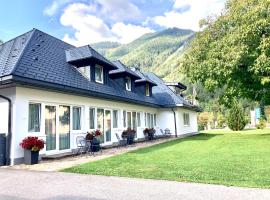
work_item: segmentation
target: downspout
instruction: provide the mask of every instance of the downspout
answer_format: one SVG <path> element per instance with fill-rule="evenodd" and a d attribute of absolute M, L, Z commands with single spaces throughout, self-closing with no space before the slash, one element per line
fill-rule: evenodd
<path fill-rule="evenodd" d="M 12 137 L 11 122 L 11 118 L 12 106 L 12 102 L 10 98 L 0 95 L 0 99 L 1 98 L 7 101 L 8 101 L 9 106 L 8 111 L 8 131 L 7 138 L 6 155 L 6 165 L 10 165 L 11 163 L 10 154 L 11 156 L 11 143 Z"/>
<path fill-rule="evenodd" d="M 174 119 L 175 131 L 175 137 L 179 137 L 177 135 L 177 129 L 176 118 L 176 114 L 174 110 L 174 108 L 172 108 L 172 111 L 174 115 Z"/>

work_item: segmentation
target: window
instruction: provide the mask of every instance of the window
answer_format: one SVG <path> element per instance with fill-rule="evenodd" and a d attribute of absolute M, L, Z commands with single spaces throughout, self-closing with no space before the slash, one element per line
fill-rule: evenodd
<path fill-rule="evenodd" d="M 95 68 L 95 81 L 99 83 L 103 83 L 103 67 L 98 65 L 96 65 Z"/>
<path fill-rule="evenodd" d="M 131 130 L 132 126 L 132 121 L 131 116 L 131 112 L 127 112 L 127 128 L 130 128 Z"/>
<path fill-rule="evenodd" d="M 126 111 L 123 111 L 123 127 L 126 127 Z"/>
<path fill-rule="evenodd" d="M 150 88 L 149 83 L 146 83 L 145 91 L 145 95 L 148 96 L 150 96 Z"/>
<path fill-rule="evenodd" d="M 154 114 L 154 126 L 156 126 L 156 114 Z"/>
<path fill-rule="evenodd" d="M 90 108 L 89 111 L 89 128 L 91 129 L 95 129 L 95 108 Z"/>
<path fill-rule="evenodd" d="M 78 68 L 82 75 L 83 75 L 90 80 L 90 66 L 86 66 Z"/>
<path fill-rule="evenodd" d="M 147 127 L 147 114 L 146 112 L 144 116 L 145 122 L 145 127 Z"/>
<path fill-rule="evenodd" d="M 138 127 L 141 127 L 141 113 L 139 111 L 137 114 L 137 121 Z"/>
<path fill-rule="evenodd" d="M 127 91 L 131 91 L 131 78 L 130 77 L 126 77 L 125 80 L 126 89 Z"/>
<path fill-rule="evenodd" d="M 73 130 L 81 130 L 81 107 L 73 107 Z"/>
<path fill-rule="evenodd" d="M 184 113 L 183 116 L 184 122 L 184 126 L 189 126 L 190 125 L 190 121 L 189 114 L 188 113 Z"/>
<path fill-rule="evenodd" d="M 29 104 L 29 108 L 28 125 L 28 131 L 31 132 L 40 132 L 40 124 L 41 108 L 41 104 L 37 104 L 31 103 Z"/>
<path fill-rule="evenodd" d="M 118 128 L 118 110 L 113 110 L 113 128 Z"/>

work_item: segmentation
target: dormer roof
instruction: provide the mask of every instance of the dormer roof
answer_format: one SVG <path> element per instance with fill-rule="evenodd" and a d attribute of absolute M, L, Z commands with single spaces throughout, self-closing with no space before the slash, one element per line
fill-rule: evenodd
<path fill-rule="evenodd" d="M 134 72 L 122 63 L 121 61 L 117 60 L 118 61 L 113 61 L 113 64 L 119 68 L 115 70 L 111 70 L 109 73 L 111 77 L 119 76 L 123 75 L 126 76 L 126 75 L 131 77 L 135 79 L 136 80 L 140 79 L 141 77 L 139 76 Z"/>

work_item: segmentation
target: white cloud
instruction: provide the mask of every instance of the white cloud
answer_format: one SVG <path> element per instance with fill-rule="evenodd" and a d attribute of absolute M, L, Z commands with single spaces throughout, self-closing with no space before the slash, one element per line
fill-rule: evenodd
<path fill-rule="evenodd" d="M 224 7 L 225 3 L 225 0 L 191 0 L 187 1 L 183 0 L 174 0 L 173 10 L 166 12 L 165 12 L 163 16 L 157 16 L 152 19 L 153 22 L 159 25 L 167 28 L 172 27 L 176 27 L 186 29 L 191 29 L 196 31 L 199 30 L 199 21 L 207 16 L 220 13 Z M 184 11 L 178 11 L 182 8 L 186 7 L 190 8 Z"/>
<path fill-rule="evenodd" d="M 72 1 L 73 0 L 55 0 L 50 4 L 52 5 L 50 5 L 43 10 L 43 14 L 48 16 L 52 16 L 57 12 L 60 7 Z"/>
<path fill-rule="evenodd" d="M 146 33 L 153 32 L 150 28 L 129 24 L 125 24 L 122 22 L 118 22 L 112 25 L 111 29 L 103 20 L 92 14 L 92 13 L 97 11 L 96 5 L 90 4 L 91 5 L 80 3 L 75 3 L 68 6 L 64 11 L 60 19 L 60 23 L 65 26 L 72 27 L 75 31 L 74 37 L 69 35 L 70 34 L 65 34 L 63 40 L 74 45 L 79 46 L 85 45 L 91 43 L 103 41 L 115 41 L 123 43 L 128 43 Z"/>

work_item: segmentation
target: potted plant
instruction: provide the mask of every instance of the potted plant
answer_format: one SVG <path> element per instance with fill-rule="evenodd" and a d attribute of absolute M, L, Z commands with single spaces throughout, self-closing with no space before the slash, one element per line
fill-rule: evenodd
<path fill-rule="evenodd" d="M 100 144 L 100 137 L 102 136 L 102 132 L 98 129 L 97 129 L 92 132 L 93 138 L 91 145 L 91 151 L 93 152 L 97 152 L 101 149 Z"/>
<path fill-rule="evenodd" d="M 143 132 L 145 136 L 145 138 L 146 136 L 148 140 L 153 140 L 154 138 L 154 134 L 155 136 L 156 130 L 153 128 L 145 128 Z"/>
<path fill-rule="evenodd" d="M 37 137 L 27 136 L 29 137 L 24 138 L 20 145 L 24 150 L 24 160 L 25 164 L 29 164 L 31 165 L 36 164 L 38 163 L 39 155 L 39 151 L 43 149 L 45 144 L 44 140 L 40 139 Z"/>
<path fill-rule="evenodd" d="M 133 144 L 134 142 L 134 140 L 136 132 L 135 130 L 128 128 L 128 129 L 123 131 L 121 136 L 123 137 L 121 138 L 126 138 L 127 140 L 127 144 Z"/>

